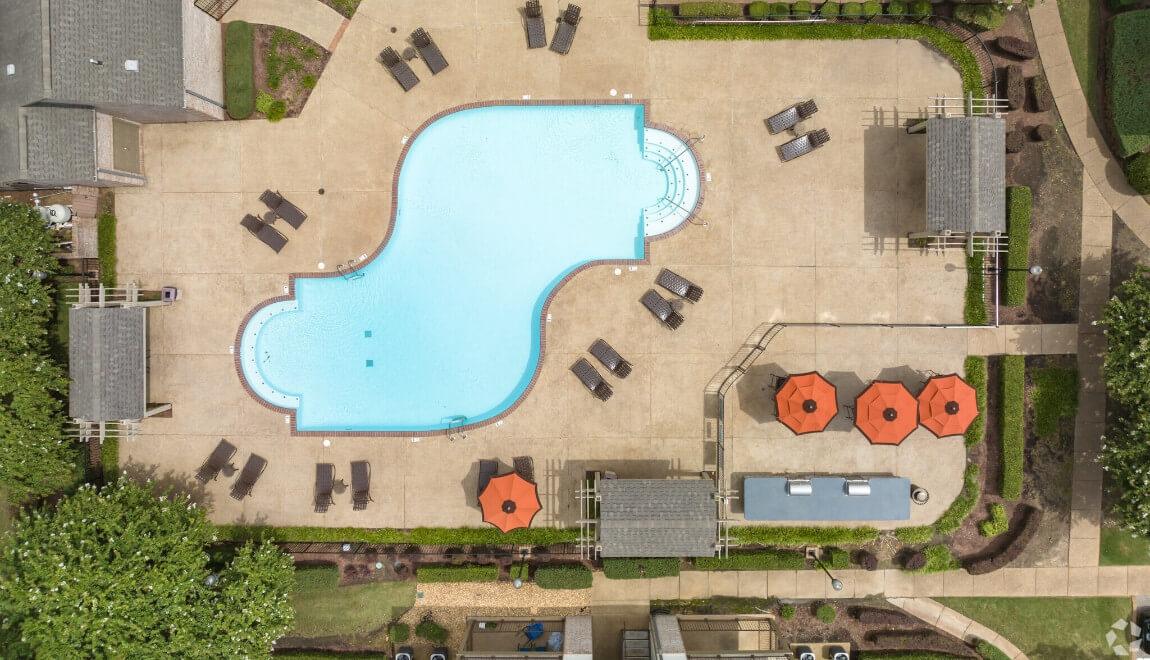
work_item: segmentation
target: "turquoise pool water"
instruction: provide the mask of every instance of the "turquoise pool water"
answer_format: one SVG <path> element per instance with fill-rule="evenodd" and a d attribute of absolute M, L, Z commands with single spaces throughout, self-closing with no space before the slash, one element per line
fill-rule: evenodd
<path fill-rule="evenodd" d="M 409 146 L 398 180 L 398 201 L 393 231 L 383 250 L 352 277 L 296 278 L 293 298 L 258 308 L 241 331 L 238 362 L 250 389 L 273 406 L 295 410 L 298 431 L 430 432 L 491 419 L 513 405 L 530 385 L 540 360 L 540 319 L 544 303 L 556 285 L 571 272 L 591 260 L 644 258 L 644 235 L 666 232 L 682 222 L 699 197 L 698 170 L 688 147 L 668 133 L 645 128 L 643 105 L 583 106 L 492 106 L 451 113 L 428 125 Z"/>

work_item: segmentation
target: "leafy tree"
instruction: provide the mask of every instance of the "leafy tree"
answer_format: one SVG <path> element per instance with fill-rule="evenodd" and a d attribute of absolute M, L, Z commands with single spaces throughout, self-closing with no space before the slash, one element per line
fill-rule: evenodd
<path fill-rule="evenodd" d="M 80 446 L 63 438 L 64 417 L 62 399 L 67 383 L 63 369 L 49 356 L 48 327 L 55 309 L 53 291 L 48 277 L 57 270 L 57 262 L 51 255 L 53 243 L 38 212 L 26 205 L 0 202 L 0 488 L 6 490 L 9 500 L 14 503 L 68 489 L 80 478 Z"/>
<path fill-rule="evenodd" d="M 76 658 L 101 657 L 148 658 L 171 657 L 213 658 L 268 655 L 272 643 L 291 627 L 294 615 L 289 599 L 293 581 L 292 559 L 270 544 L 242 546 L 225 559 L 211 559 L 205 548 L 214 535 L 203 509 L 184 498 L 157 498 L 147 487 L 124 480 L 100 491 L 88 484 L 60 502 L 58 509 L 26 512 L 17 521 L 12 533 L 0 540 L 0 642 L 8 639 L 11 657 Z"/>

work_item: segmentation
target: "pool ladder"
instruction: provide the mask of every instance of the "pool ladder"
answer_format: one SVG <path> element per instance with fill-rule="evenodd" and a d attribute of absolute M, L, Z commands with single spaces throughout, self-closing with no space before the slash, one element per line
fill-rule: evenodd
<path fill-rule="evenodd" d="M 360 262 L 354 259 L 350 259 L 345 266 L 345 264 L 338 264 L 336 268 L 339 275 L 345 280 L 353 280 L 363 278 L 365 274 L 360 270 L 355 270 L 356 265 Z"/>

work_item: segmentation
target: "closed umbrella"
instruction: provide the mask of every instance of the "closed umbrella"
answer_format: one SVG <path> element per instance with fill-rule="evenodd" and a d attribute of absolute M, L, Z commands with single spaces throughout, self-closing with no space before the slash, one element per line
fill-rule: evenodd
<path fill-rule="evenodd" d="M 525 479 L 514 471 L 503 475 L 491 478 L 479 497 L 484 521 L 505 532 L 515 529 L 528 527 L 536 513 L 541 510 L 536 484 Z"/>
<path fill-rule="evenodd" d="M 815 371 L 789 376 L 776 393 L 775 397 L 779 421 L 785 425 L 798 435 L 823 431 L 838 412 L 836 387 Z"/>
<path fill-rule="evenodd" d="M 889 381 L 873 381 L 856 399 L 856 415 L 855 424 L 871 443 L 898 445 L 918 426 L 918 404 L 914 397 L 901 382 Z"/>
<path fill-rule="evenodd" d="M 931 376 L 918 397 L 919 416 L 921 424 L 938 437 L 950 436 L 963 434 L 978 415 L 977 397 L 974 388 L 956 374 Z"/>

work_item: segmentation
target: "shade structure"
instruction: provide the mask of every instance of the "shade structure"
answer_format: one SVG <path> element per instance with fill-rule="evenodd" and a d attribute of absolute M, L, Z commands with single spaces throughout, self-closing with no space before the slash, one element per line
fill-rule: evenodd
<path fill-rule="evenodd" d="M 838 412 L 836 387 L 815 371 L 789 376 L 776 393 L 775 397 L 779 420 L 796 434 L 802 434 L 823 431 Z"/>
<path fill-rule="evenodd" d="M 978 414 L 977 399 L 975 389 L 956 374 L 932 376 L 918 396 L 919 422 L 938 437 L 960 435 L 964 433 Z"/>
<path fill-rule="evenodd" d="M 523 478 L 519 474 L 512 472 L 492 478 L 479 497 L 484 521 L 505 532 L 515 529 L 528 527 L 541 508 L 536 484 Z"/>
<path fill-rule="evenodd" d="M 871 443 L 898 445 L 918 426 L 918 407 L 916 399 L 901 382 L 889 381 L 873 381 L 856 399 L 856 414 L 855 425 L 868 439 Z"/>

